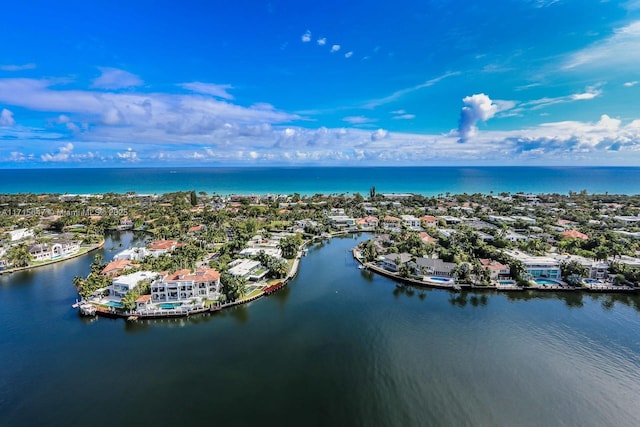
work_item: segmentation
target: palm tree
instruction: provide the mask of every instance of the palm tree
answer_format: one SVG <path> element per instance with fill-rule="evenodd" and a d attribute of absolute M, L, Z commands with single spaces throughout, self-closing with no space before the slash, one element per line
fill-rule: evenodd
<path fill-rule="evenodd" d="M 9 250 L 7 254 L 8 259 L 13 266 L 17 268 L 22 267 L 28 266 L 32 259 L 32 257 L 25 243 L 23 243 L 18 245 L 12 246 Z"/>

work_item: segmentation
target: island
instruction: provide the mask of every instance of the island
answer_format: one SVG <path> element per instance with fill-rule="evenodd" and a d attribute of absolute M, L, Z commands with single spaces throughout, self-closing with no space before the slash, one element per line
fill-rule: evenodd
<path fill-rule="evenodd" d="M 366 197 L 360 194 L 221 195 L 190 191 L 161 194 L 1 194 L 2 244 L 0 248 L 0 271 L 5 274 L 71 258 L 102 246 L 106 233 L 134 232 L 140 237 L 135 246 L 113 248 L 110 260 L 97 253 L 88 272 L 79 272 L 72 282 L 78 291 L 78 300 L 72 305 L 84 314 L 120 317 L 130 319 L 186 316 L 217 311 L 269 295 L 285 286 L 294 277 L 309 244 L 349 233 L 368 233 L 367 239 L 351 251 L 361 269 L 391 278 L 399 285 L 440 288 L 455 292 L 465 289 L 477 291 L 637 292 L 640 280 L 640 196 L 571 192 L 567 194 L 441 194 L 433 196 L 414 194 L 379 194 L 373 186 Z"/>

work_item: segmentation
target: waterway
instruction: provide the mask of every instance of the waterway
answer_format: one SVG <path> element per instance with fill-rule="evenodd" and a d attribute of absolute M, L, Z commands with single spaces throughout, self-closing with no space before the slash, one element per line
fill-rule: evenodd
<path fill-rule="evenodd" d="M 0 276 L 0 425 L 179 425 L 200 423 L 225 425 L 474 426 L 521 425 L 640 426 L 640 335 L 640 302 L 636 296 L 538 293 L 452 293 L 441 290 L 400 289 L 388 279 L 358 269 L 347 251 L 364 237 L 334 239 L 310 249 L 295 280 L 275 295 L 217 314 L 177 320 L 128 322 L 111 319 L 84 320 L 70 307 L 76 298 L 71 279 L 88 271 L 92 255 L 31 271 Z M 129 246 L 133 235 L 125 232 L 119 242 L 109 238 L 104 249 L 105 259 L 112 256 L 111 246 Z"/>

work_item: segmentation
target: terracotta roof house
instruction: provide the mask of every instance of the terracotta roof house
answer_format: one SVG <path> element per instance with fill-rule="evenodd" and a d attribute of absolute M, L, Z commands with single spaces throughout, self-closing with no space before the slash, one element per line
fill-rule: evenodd
<path fill-rule="evenodd" d="M 589 236 L 576 230 L 569 230 L 561 232 L 562 238 L 574 238 L 584 240 L 588 240 Z"/>
<path fill-rule="evenodd" d="M 130 260 L 126 259 L 118 259 L 107 264 L 101 272 L 101 275 L 109 277 L 114 277 L 119 275 L 126 269 L 131 267 L 132 264 Z"/>

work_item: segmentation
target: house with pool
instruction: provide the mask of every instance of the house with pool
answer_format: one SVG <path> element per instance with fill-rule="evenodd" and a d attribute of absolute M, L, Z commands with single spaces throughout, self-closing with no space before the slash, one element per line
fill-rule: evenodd
<path fill-rule="evenodd" d="M 77 241 L 72 241 L 60 240 L 49 243 L 43 243 L 32 245 L 29 249 L 30 254 L 35 261 L 50 261 L 71 256 L 80 251 L 80 243 Z"/>
<path fill-rule="evenodd" d="M 526 271 L 533 279 L 544 278 L 560 280 L 561 276 L 561 269 L 559 261 L 552 257 L 548 256 L 535 256 L 516 250 L 506 250 L 505 254 L 523 263 Z"/>
<path fill-rule="evenodd" d="M 217 270 L 210 268 L 201 268 L 193 272 L 187 269 L 177 271 L 171 274 L 166 274 L 154 281 L 151 285 L 151 301 L 154 303 L 182 303 L 197 298 L 203 300 L 217 298 L 221 290 L 220 275 Z"/>

